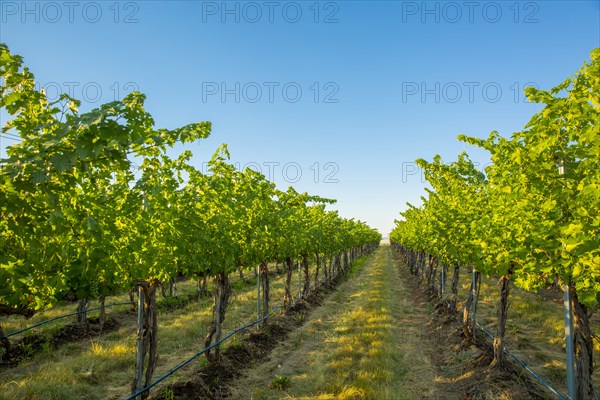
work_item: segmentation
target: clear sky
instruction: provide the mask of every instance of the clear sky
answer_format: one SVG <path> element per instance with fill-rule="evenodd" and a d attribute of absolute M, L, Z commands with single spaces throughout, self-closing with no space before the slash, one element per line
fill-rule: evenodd
<path fill-rule="evenodd" d="M 23 58 L 51 98 L 63 91 L 83 100 L 82 112 L 136 89 L 148 95 L 147 107 L 160 127 L 172 128 L 205 119 L 214 123 L 211 138 L 185 147 L 194 152 L 194 162 L 200 169 L 221 143 L 228 143 L 233 162 L 258 168 L 284 190 L 290 184 L 300 190 L 339 200 L 335 207 L 343 216 L 359 218 L 387 235 L 407 202 L 418 204 L 425 185 L 413 161 L 419 157 L 430 159 L 437 153 L 449 162 L 466 149 L 482 166 L 487 160 L 485 154 L 456 141 L 458 133 L 486 137 L 494 129 L 507 136 L 523 127 L 539 106 L 526 102 L 522 90 L 529 83 L 548 90 L 577 70 L 595 47 L 600 47 L 600 0 L 574 1 L 226 1 L 0 1 L 0 40 Z M 14 140 L 1 138 L 1 154 Z"/>

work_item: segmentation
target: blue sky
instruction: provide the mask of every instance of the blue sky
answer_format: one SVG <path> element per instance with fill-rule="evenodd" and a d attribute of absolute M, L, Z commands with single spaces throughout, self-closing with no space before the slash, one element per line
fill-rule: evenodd
<path fill-rule="evenodd" d="M 22 56 L 50 97 L 68 91 L 83 101 L 85 111 L 136 89 L 148 95 L 147 107 L 160 127 L 172 128 L 200 120 L 213 121 L 213 133 L 209 139 L 184 147 L 194 152 L 194 162 L 200 169 L 221 143 L 228 143 L 233 162 L 258 167 L 282 189 L 290 185 L 300 190 L 339 200 L 335 207 L 343 216 L 360 218 L 387 235 L 407 202 L 418 203 L 425 185 L 413 162 L 419 157 L 430 159 L 437 153 L 449 162 L 466 149 L 481 166 L 487 162 L 486 154 L 456 141 L 458 133 L 486 137 L 494 129 L 507 136 L 523 127 L 539 106 L 527 103 L 521 90 L 530 82 L 541 88 L 552 88 L 580 67 L 594 47 L 600 47 L 600 0 L 578 1 L 243 1 L 0 1 L 0 41 L 7 43 L 11 51 Z M 3 137 L 0 144 L 1 154 L 14 141 Z"/>

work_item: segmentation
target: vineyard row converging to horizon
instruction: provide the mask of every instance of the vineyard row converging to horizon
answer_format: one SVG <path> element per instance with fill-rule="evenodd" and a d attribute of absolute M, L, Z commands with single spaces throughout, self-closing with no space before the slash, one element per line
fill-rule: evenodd
<path fill-rule="evenodd" d="M 0 287 L 0 315 L 30 315 L 68 298 L 79 301 L 78 315 L 84 324 L 89 298 L 99 298 L 102 316 L 106 296 L 136 288 L 138 295 L 138 322 L 135 377 L 132 386 L 132 394 L 150 384 L 156 364 L 158 340 L 156 290 L 160 284 L 181 276 L 197 279 L 213 278 L 215 286 L 212 324 L 205 339 L 206 348 L 219 341 L 231 294 L 230 273 L 259 266 L 261 293 L 260 309 L 265 317 L 269 309 L 269 262 L 276 261 L 284 264 L 287 274 L 284 304 L 288 310 L 292 300 L 290 284 L 293 260 L 301 260 L 304 277 L 303 294 L 310 289 L 308 264 L 311 257 L 326 277 L 338 266 L 346 265 L 379 243 L 381 235 L 364 222 L 344 218 L 326 208 L 333 200 L 298 192 L 291 187 L 284 191 L 279 190 L 261 174 L 250 169 L 239 171 L 230 163 L 227 145 L 220 146 L 208 164 L 210 173 L 206 174 L 190 165 L 191 151 L 184 151 L 177 159 L 167 156 L 167 148 L 208 137 L 211 131 L 211 122 L 193 123 L 177 129 L 156 129 L 152 117 L 144 108 L 145 96 L 137 92 L 83 114 L 78 111 L 79 101 L 63 93 L 57 101 L 49 101 L 43 90 L 37 90 L 33 76 L 19 56 L 11 54 L 5 44 L 0 44 L 0 108 L 11 116 L 2 128 L 3 133 L 17 134 L 22 140 L 7 148 L 7 158 L 0 161 L 0 280 L 7 283 Z M 218 346 L 205 355 L 209 361 L 220 359 L 220 351 Z M 138 165 L 139 178 L 132 172 L 132 157 Z M 11 344 L 5 336 L 1 341 L 6 352 Z"/>
<path fill-rule="evenodd" d="M 530 101 L 545 104 L 544 108 L 533 116 L 523 130 L 506 139 L 493 131 L 487 140 L 460 135 L 458 139 L 490 152 L 492 163 L 485 168 L 485 173 L 477 170 L 466 153 L 460 154 L 457 161 L 445 164 L 438 155 L 430 163 L 420 158 L 417 162 L 431 187 L 419 208 L 410 204 L 390 235 L 391 243 L 401 255 L 413 274 L 422 275 L 427 288 L 434 290 L 447 302 L 449 311 L 456 312 L 459 272 L 462 265 L 473 271 L 469 293 L 463 307 L 463 330 L 466 337 L 473 337 L 476 330 L 476 308 L 481 276 L 501 276 L 492 366 L 502 366 L 504 362 L 503 343 L 508 312 L 510 281 L 523 290 L 534 291 L 552 285 L 562 285 L 564 290 L 567 385 L 569 397 L 575 400 L 593 400 L 599 398 L 591 378 L 594 370 L 593 341 L 589 318 L 600 307 L 600 103 L 600 48 L 595 48 L 580 70 L 549 91 L 527 88 L 525 92 Z M 453 267 L 451 291 L 445 290 L 447 270 Z M 433 282 L 439 266 L 441 286 L 439 290 Z"/>

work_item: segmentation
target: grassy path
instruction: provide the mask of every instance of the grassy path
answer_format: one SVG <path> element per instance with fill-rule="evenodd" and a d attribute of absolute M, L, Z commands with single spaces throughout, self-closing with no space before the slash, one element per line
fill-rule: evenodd
<path fill-rule="evenodd" d="M 389 247 L 385 246 L 378 249 L 353 276 L 325 299 L 323 305 L 312 312 L 307 322 L 273 350 L 270 360 L 249 370 L 232 386 L 232 399 L 292 399 L 296 398 L 327 399 L 418 399 L 437 398 L 432 383 L 437 375 L 425 351 L 424 329 L 427 320 L 425 306 L 416 305 L 408 289 L 404 285 L 393 262 Z"/>

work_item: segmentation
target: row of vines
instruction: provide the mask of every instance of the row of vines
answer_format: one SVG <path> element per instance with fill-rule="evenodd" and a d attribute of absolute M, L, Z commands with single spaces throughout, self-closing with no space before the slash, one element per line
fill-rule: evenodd
<path fill-rule="evenodd" d="M 219 148 L 209 163 L 209 172 L 205 174 L 190 165 L 192 154 L 187 150 L 174 159 L 166 151 L 177 144 L 189 143 L 210 136 L 210 122 L 193 123 L 176 129 L 156 129 L 152 117 L 144 108 L 145 96 L 137 92 L 86 113 L 79 113 L 80 102 L 64 94 L 56 101 L 49 102 L 43 90 L 36 90 L 33 75 L 23 64 L 21 56 L 11 54 L 7 46 L 0 43 L 0 112 L 9 116 L 1 132 L 19 136 L 21 141 L 7 148 L 7 156 L 0 165 L 0 315 L 29 315 L 65 300 L 77 300 L 83 319 L 89 299 L 99 298 L 102 305 L 107 296 L 134 289 L 139 293 L 138 368 L 132 390 L 137 390 L 151 382 L 156 359 L 157 334 L 156 289 L 177 277 L 201 280 L 208 278 L 215 279 L 213 322 L 205 341 L 206 347 L 219 340 L 231 292 L 229 277 L 232 272 L 259 267 L 263 297 L 262 311 L 268 313 L 268 265 L 273 262 L 283 263 L 287 269 L 286 306 L 290 306 L 292 297 L 289 285 L 293 263 L 300 259 L 305 275 L 303 292 L 309 291 L 308 260 L 313 258 L 324 274 L 360 255 L 380 240 L 380 234 L 362 222 L 340 217 L 335 211 L 326 211 L 326 205 L 334 201 L 289 189 L 281 192 L 261 174 L 249 169 L 238 171 L 230 162 L 226 145 Z M 210 360 L 219 357 L 219 347 L 207 355 Z M 134 163 L 140 166 L 135 174 Z M 5 338 L 2 345 L 10 346 Z"/>
<path fill-rule="evenodd" d="M 566 349 L 574 348 L 575 384 L 569 395 L 582 400 L 596 399 L 597 395 L 592 384 L 593 365 L 593 339 L 589 319 L 600 303 L 600 48 L 591 52 L 591 60 L 561 84 L 549 91 L 526 88 L 526 94 L 530 101 L 543 104 L 543 109 L 534 115 L 523 130 L 506 139 L 493 131 L 487 140 L 459 135 L 459 140 L 479 147 L 490 152 L 492 163 L 481 173 L 464 152 L 455 162 L 444 163 L 438 155 L 431 161 L 417 160 L 430 186 L 420 208 L 410 205 L 396 225 L 390 237 L 392 244 L 413 273 L 422 275 L 429 288 L 434 284 L 437 272 L 444 283 L 448 268 L 452 269 L 452 289 L 440 292 L 452 311 L 456 311 L 459 270 L 464 266 L 474 271 L 469 298 L 464 302 L 463 315 L 464 332 L 469 337 L 475 335 L 471 303 L 475 301 L 480 274 L 501 276 L 498 303 L 498 322 L 494 342 L 494 357 L 492 365 L 500 366 L 504 363 L 502 346 L 508 310 L 510 284 L 532 292 L 553 285 L 561 285 L 565 291 L 565 299 L 571 310 L 565 317 L 567 325 L 573 324 L 573 336 Z"/>

